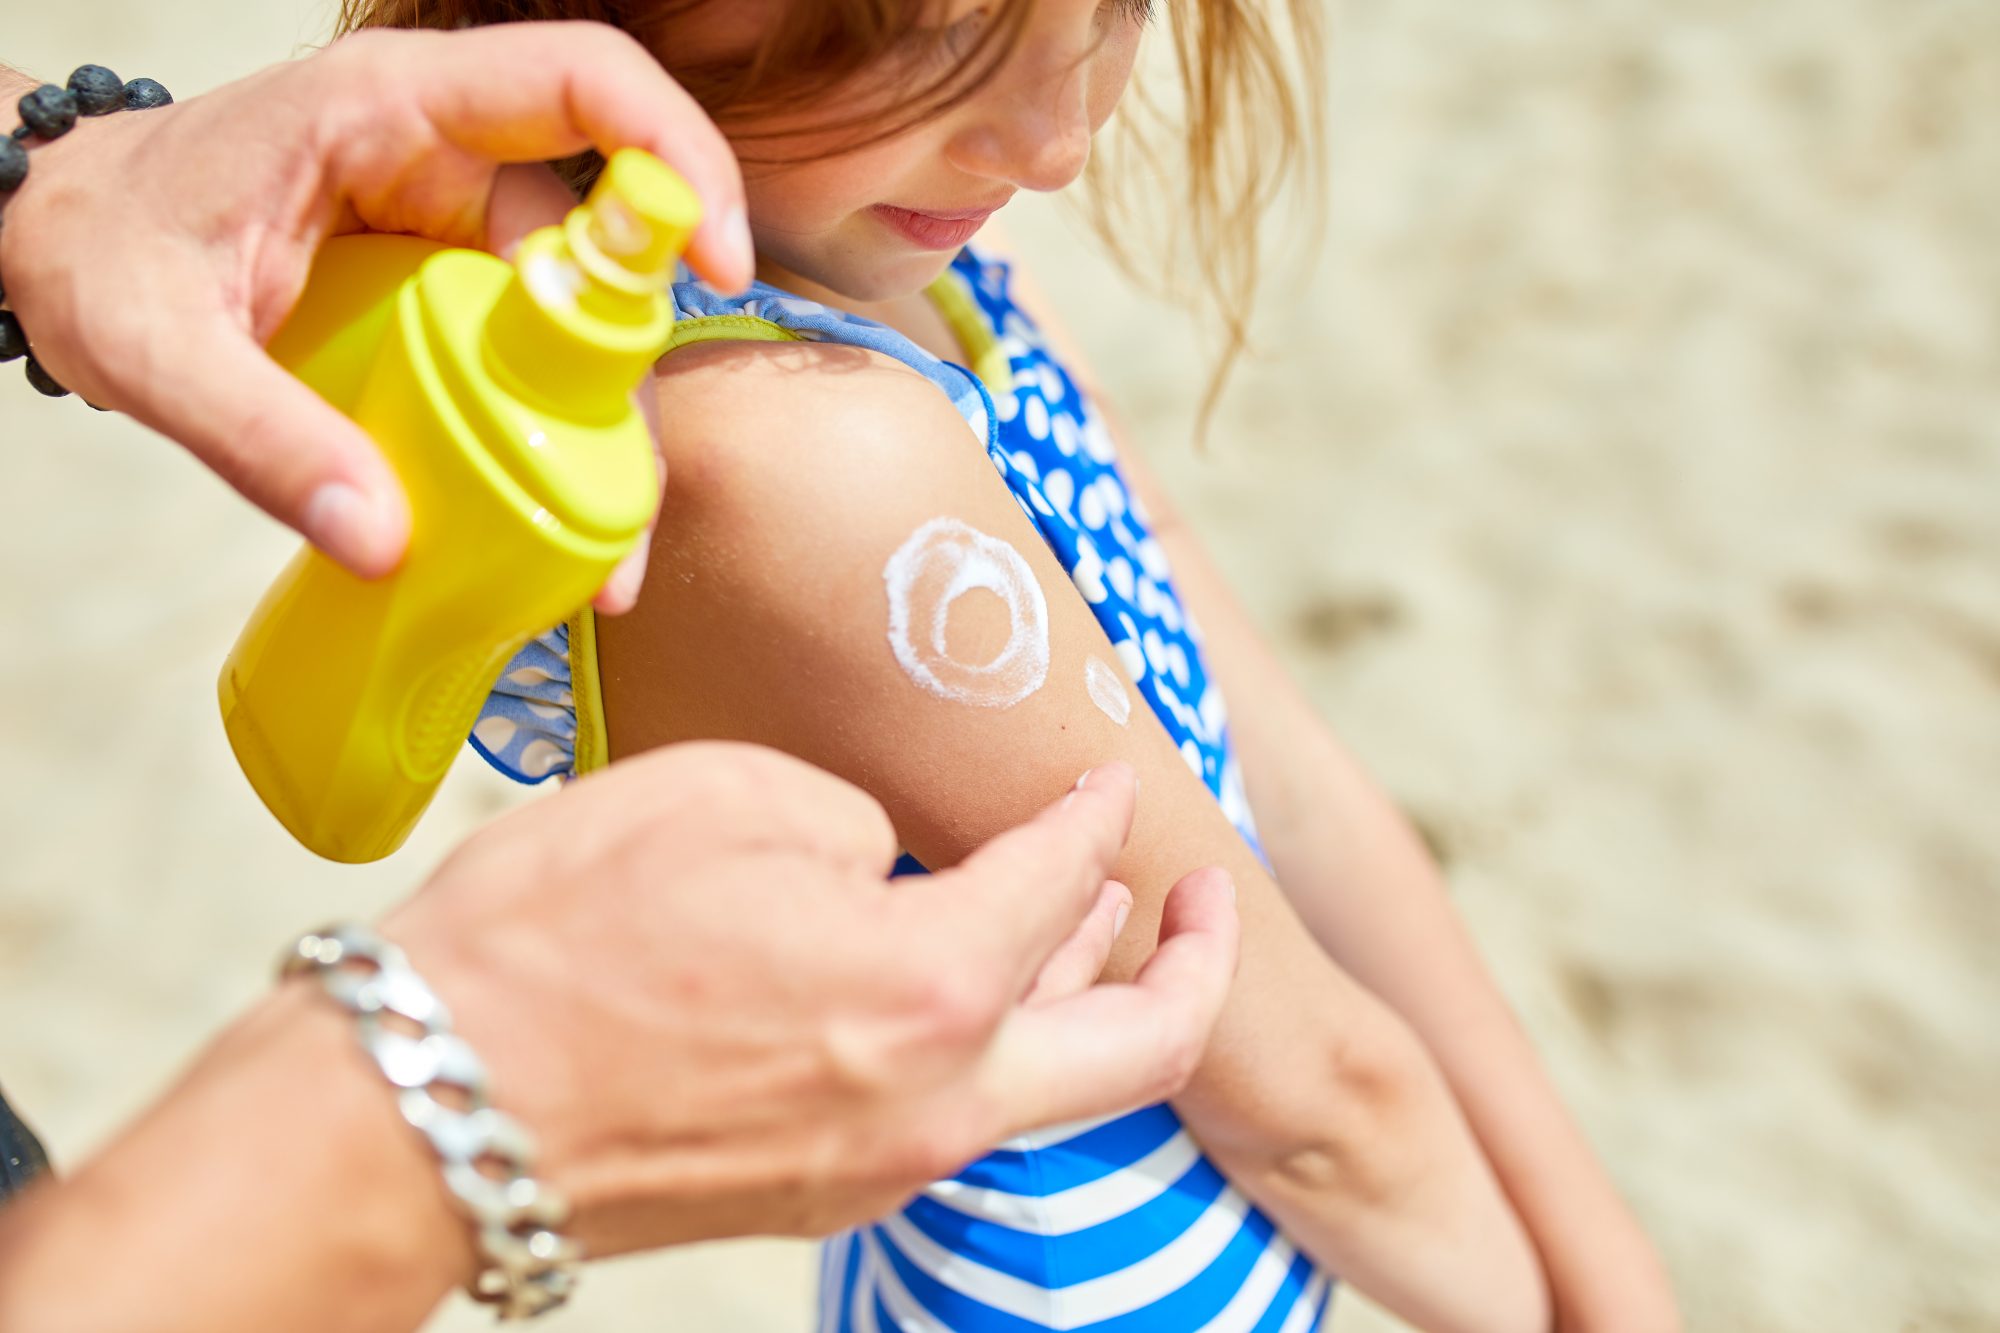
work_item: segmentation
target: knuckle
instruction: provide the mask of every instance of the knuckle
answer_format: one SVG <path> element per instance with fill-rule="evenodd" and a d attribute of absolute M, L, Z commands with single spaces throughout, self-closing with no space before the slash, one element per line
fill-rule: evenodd
<path fill-rule="evenodd" d="M 719 794 L 734 808 L 753 802 L 773 833 L 814 853 L 847 864 L 864 863 L 876 876 L 892 857 L 897 841 L 892 821 L 880 801 L 857 786 L 787 754 L 764 747 L 738 743 L 715 743 L 701 757 L 723 774 L 726 790 Z"/>
<path fill-rule="evenodd" d="M 323 49 L 307 67 L 320 77 L 315 113 L 305 121 L 313 159 L 337 165 L 349 161 L 365 161 L 381 149 L 378 143 L 358 148 L 346 142 L 363 126 L 372 129 L 369 140 L 382 140 L 384 128 L 408 113 L 414 85 L 404 68 L 423 60 L 425 67 L 441 59 L 440 55 L 419 56 L 410 47 L 444 35 L 427 31 L 373 27 L 354 30 Z"/>
<path fill-rule="evenodd" d="M 651 55 L 637 38 L 623 29 L 602 21 L 577 19 L 564 21 L 561 26 L 573 34 L 580 47 L 587 44 L 593 48 L 587 54 L 579 49 L 579 54 L 593 60 L 614 59 L 628 61 L 640 56 L 651 62 Z"/>
<path fill-rule="evenodd" d="M 1203 1052 L 1203 1044 L 1195 1035 L 1184 1032 L 1177 1034 L 1169 1041 L 1160 1061 L 1160 1076 L 1164 1086 L 1161 1096 L 1170 1095 L 1185 1089 L 1199 1068 Z"/>
<path fill-rule="evenodd" d="M 694 777 L 691 803 L 702 818 L 733 822 L 739 816 L 766 803 L 773 779 L 768 754 L 751 746 L 735 743 L 709 742 L 676 750 L 678 765 Z"/>
<path fill-rule="evenodd" d="M 937 969 L 924 979 L 918 991 L 919 1012 L 924 1030 L 933 1044 L 955 1050 L 968 1051 L 985 1047 L 1005 1013 L 1006 993 L 991 966 L 962 962 L 956 966 Z"/>
<path fill-rule="evenodd" d="M 343 77 L 369 77 L 386 60 L 390 59 L 412 35 L 409 31 L 382 27 L 364 27 L 353 30 L 327 46 L 314 59 L 322 69 L 337 73 Z"/>
<path fill-rule="evenodd" d="M 887 1183 L 905 1193 L 930 1182 L 949 1176 L 979 1154 L 982 1147 L 957 1120 L 932 1114 L 921 1125 L 909 1129 L 903 1134 L 891 1160 L 893 1179 Z"/>
<path fill-rule="evenodd" d="M 835 856 L 866 871 L 869 886 L 879 888 L 882 876 L 893 860 L 900 844 L 892 820 L 879 800 L 859 788 L 836 780 L 836 784 L 828 789 L 828 799 L 814 806 L 800 801 L 799 810 L 809 814 L 820 833 L 826 837 Z"/>

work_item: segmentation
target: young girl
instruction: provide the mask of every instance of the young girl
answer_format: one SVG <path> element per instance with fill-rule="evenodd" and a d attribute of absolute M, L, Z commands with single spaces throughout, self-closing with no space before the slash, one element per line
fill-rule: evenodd
<path fill-rule="evenodd" d="M 1309 1330 L 1323 1325 L 1337 1274 L 1421 1326 L 1441 1329 L 1670 1328 L 1676 1318 L 1657 1265 L 1549 1089 L 1413 839 L 1292 687 L 1101 405 L 1087 366 L 982 225 L 1016 192 L 1070 185 L 1125 88 L 1151 12 L 1145 0 L 667 0 L 600 11 L 590 0 L 349 0 L 348 26 L 567 17 L 619 19 L 710 109 L 743 157 L 761 283 L 741 299 L 679 284 L 681 321 L 658 388 L 670 480 L 640 607 L 613 622 L 580 618 L 531 646 L 506 674 L 473 739 L 500 768 L 530 781 L 670 742 L 716 736 L 775 745 L 852 780 L 883 802 L 906 849 L 902 870 L 945 866 L 1047 801 L 1077 771 L 1117 757 L 1141 774 L 1140 810 L 1117 876 L 1132 896 L 1109 972 L 1130 976 L 1149 954 L 1168 887 L 1195 865 L 1223 864 L 1239 886 L 1242 970 L 1216 1037 L 1176 1102 L 1022 1138 L 940 1181 L 895 1214 L 830 1242 L 823 1262 L 822 1329 Z M 1190 207 L 1216 253 L 1248 241 L 1219 234 L 1224 200 L 1267 200 L 1270 180 L 1230 182 L 1229 170 L 1268 171 L 1255 129 L 1296 125 L 1271 20 L 1253 0 L 1171 0 L 1192 148 Z M 1309 0 L 1289 15 L 1310 39 Z"/>

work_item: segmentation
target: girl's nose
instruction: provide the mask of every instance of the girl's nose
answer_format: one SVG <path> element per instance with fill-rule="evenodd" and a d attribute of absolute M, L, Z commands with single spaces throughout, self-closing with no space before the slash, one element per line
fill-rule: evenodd
<path fill-rule="evenodd" d="M 1092 136 L 1087 93 L 1087 64 L 1064 62 L 1032 78 L 1003 75 L 973 101 L 974 116 L 953 136 L 948 154 L 960 169 L 1039 192 L 1057 191 L 1077 179 L 1088 159 Z"/>

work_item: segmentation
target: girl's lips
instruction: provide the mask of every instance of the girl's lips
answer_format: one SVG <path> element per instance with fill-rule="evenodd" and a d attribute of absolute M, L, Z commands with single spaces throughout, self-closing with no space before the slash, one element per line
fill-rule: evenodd
<path fill-rule="evenodd" d="M 953 250 L 963 245 L 978 231 L 994 210 L 990 209 L 967 215 L 948 217 L 914 211 L 880 203 L 870 210 L 889 227 L 920 248 L 930 250 Z"/>

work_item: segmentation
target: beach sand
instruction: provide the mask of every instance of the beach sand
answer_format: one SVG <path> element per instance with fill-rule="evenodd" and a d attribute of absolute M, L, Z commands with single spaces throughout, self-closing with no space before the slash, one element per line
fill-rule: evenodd
<path fill-rule="evenodd" d="M 1239 375 L 1204 455 L 1188 441 L 1204 348 L 1192 324 L 1131 297 L 1100 254 L 1045 205 L 1014 223 L 1046 285 L 1079 296 L 1070 314 L 1115 398 L 1240 592 L 1331 722 L 1413 814 L 1448 867 L 1460 904 L 1562 1089 L 1667 1256 L 1694 1328 L 1749 1333 L 2000 1329 L 2000 813 L 2000 10 L 1984 0 L 1773 0 L 1760 6 L 1355 1 L 1333 10 L 1331 218 L 1315 264 L 1275 271 L 1256 323 L 1265 355 Z M 318 863 L 288 841 L 234 770 L 212 702 L 217 664 L 293 540 L 141 428 L 30 392 L 12 367 L 0 373 L 0 611 L 7 633 L 0 944 L 0 1075 L 61 1162 L 74 1163 L 157 1092 L 210 1032 L 264 989 L 273 953 L 301 926 L 374 911 L 409 890 L 459 837 L 527 795 L 466 758 L 408 850 L 362 870 Z M 193 94 L 322 37 L 328 11 L 279 2 L 80 0 L 7 25 L 0 57 L 51 78 L 88 59 Z M 799 1241 L 715 1245 L 595 1269 L 553 1330 L 777 1332 L 807 1328 L 813 1253 Z M 1391 1327 L 1353 1304 L 1341 1329 Z M 462 1304 L 435 1327 L 486 1326 Z"/>

